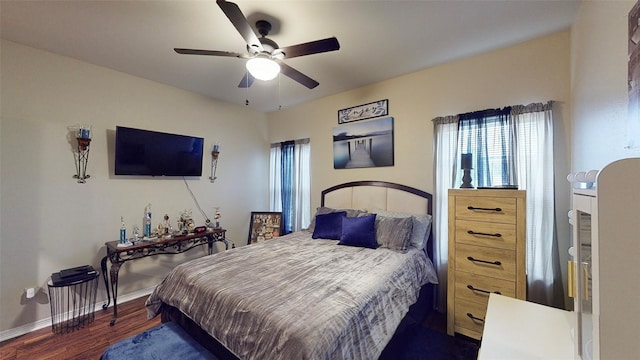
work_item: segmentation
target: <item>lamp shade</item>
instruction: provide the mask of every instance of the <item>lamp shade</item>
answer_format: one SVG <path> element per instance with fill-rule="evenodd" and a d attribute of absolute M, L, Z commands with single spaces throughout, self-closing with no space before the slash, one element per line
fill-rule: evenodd
<path fill-rule="evenodd" d="M 257 79 L 266 81 L 274 79 L 280 71 L 280 65 L 271 59 L 267 57 L 261 56 L 257 56 L 250 59 L 246 62 L 246 67 L 248 71 L 253 77 Z"/>

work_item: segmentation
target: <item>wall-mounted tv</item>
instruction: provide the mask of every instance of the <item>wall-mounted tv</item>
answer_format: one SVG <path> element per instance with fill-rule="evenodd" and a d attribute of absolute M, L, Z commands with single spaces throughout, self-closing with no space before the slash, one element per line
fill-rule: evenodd
<path fill-rule="evenodd" d="M 188 136 L 117 126 L 115 138 L 115 175 L 160 176 L 202 176 L 204 138 Z"/>

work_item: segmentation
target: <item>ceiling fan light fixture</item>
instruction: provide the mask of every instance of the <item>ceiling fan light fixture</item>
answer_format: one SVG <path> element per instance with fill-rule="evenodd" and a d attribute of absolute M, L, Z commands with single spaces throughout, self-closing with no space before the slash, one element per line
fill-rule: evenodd
<path fill-rule="evenodd" d="M 238 6 L 238 5 L 228 0 L 216 0 L 217 4 L 244 40 L 246 44 L 247 52 L 243 53 L 227 51 L 175 48 L 173 50 L 180 54 L 195 55 L 220 56 L 248 59 L 245 63 L 247 70 L 238 86 L 240 88 L 249 88 L 256 79 L 267 81 L 274 79 L 280 72 L 287 77 L 310 89 L 317 87 L 319 83 L 306 75 L 286 64 L 285 59 L 340 50 L 340 45 L 337 39 L 333 37 L 318 40 L 280 48 L 277 43 L 267 37 L 272 27 L 270 22 L 266 20 L 259 20 L 255 23 L 255 27 L 262 36 L 258 37 L 253 28 Z"/>
<path fill-rule="evenodd" d="M 266 81 L 274 79 L 280 72 L 280 65 L 276 62 L 268 57 L 263 55 L 259 55 L 250 59 L 246 63 L 246 68 L 249 73 L 255 78 L 261 80 Z"/>

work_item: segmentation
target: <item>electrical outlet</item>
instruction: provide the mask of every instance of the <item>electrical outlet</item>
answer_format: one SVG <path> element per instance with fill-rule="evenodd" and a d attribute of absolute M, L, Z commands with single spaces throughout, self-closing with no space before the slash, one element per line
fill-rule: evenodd
<path fill-rule="evenodd" d="M 34 297 L 35 295 L 35 288 L 25 288 L 25 295 L 27 299 L 30 299 Z"/>

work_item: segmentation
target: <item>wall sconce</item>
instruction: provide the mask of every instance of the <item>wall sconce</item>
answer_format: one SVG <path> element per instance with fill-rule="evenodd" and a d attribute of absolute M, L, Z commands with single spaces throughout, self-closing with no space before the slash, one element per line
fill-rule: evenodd
<path fill-rule="evenodd" d="M 91 138 L 91 126 L 84 125 L 77 128 L 76 134 L 77 146 L 77 152 L 74 152 L 75 163 L 76 167 L 76 174 L 72 177 L 76 178 L 78 183 L 85 183 L 86 179 L 90 177 L 86 172 L 89 154 Z"/>
<path fill-rule="evenodd" d="M 209 178 L 212 183 L 216 181 L 216 176 L 217 164 L 220 151 L 220 147 L 219 143 L 216 143 L 212 145 L 211 154 L 212 158 L 211 163 L 211 175 Z"/>

